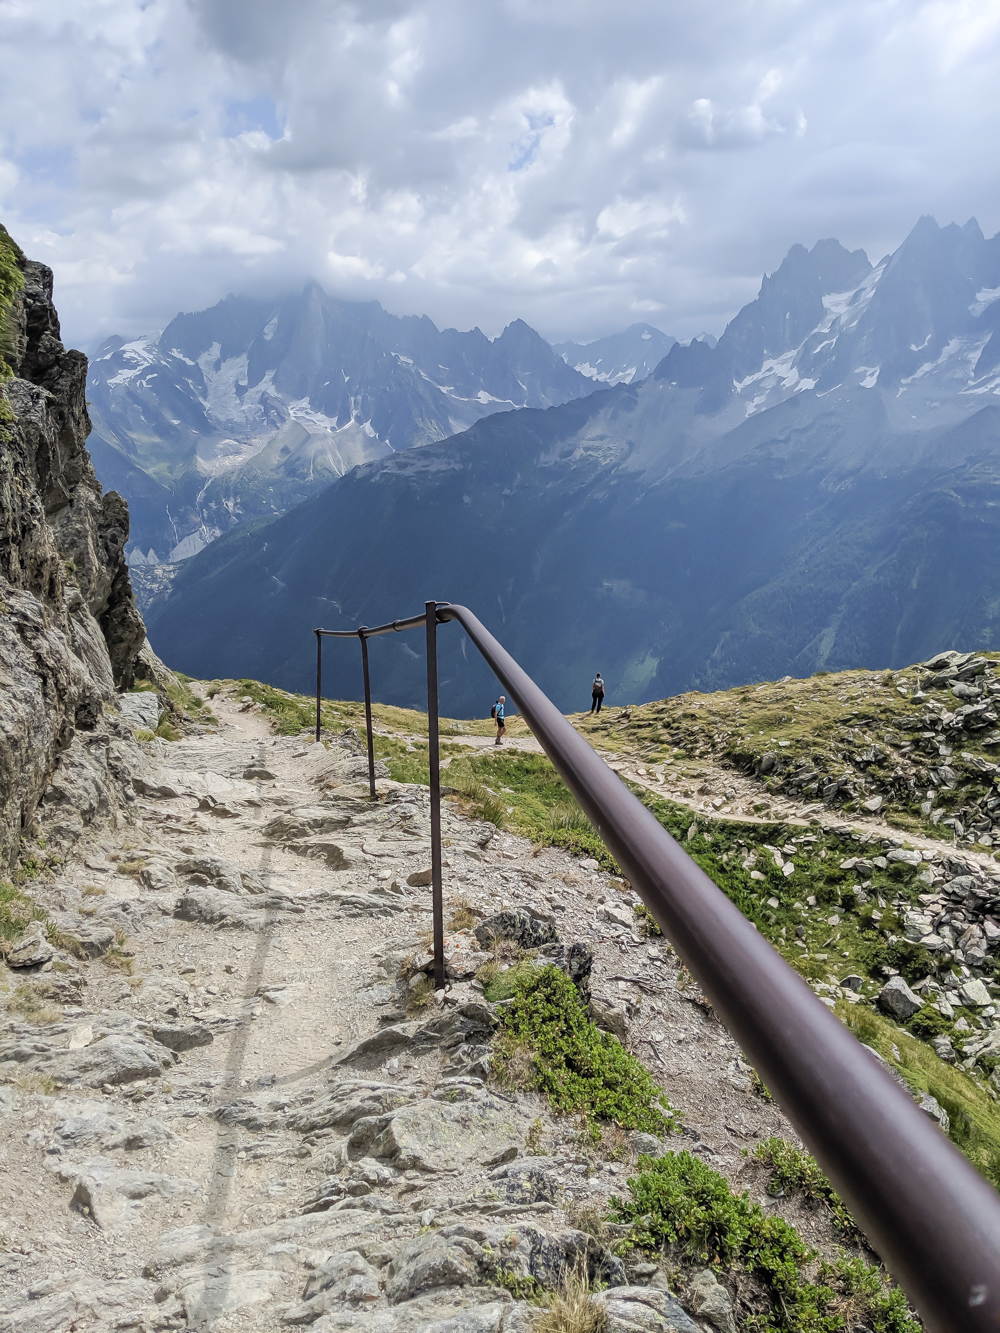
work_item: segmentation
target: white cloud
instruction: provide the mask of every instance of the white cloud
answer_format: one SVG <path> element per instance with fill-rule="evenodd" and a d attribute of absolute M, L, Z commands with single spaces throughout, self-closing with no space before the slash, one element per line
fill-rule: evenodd
<path fill-rule="evenodd" d="M 998 202 L 987 156 L 1000 128 L 1000 105 L 993 92 L 1000 34 L 1000 11 L 992 0 L 830 0 L 763 0 L 752 6 L 633 0 L 623 8 L 587 0 L 503 0 L 484 6 L 444 0 L 123 0 L 0 0 L 0 216 L 31 254 L 54 265 L 66 336 L 81 342 L 160 327 L 178 310 L 204 307 L 230 291 L 277 292 L 313 276 L 333 291 L 493 334 L 518 314 L 550 336 L 594 337 L 642 316 L 680 336 L 721 327 L 792 244 L 833 234 L 880 257 L 927 211 L 943 222 L 976 214 L 988 233 L 998 226 Z"/>

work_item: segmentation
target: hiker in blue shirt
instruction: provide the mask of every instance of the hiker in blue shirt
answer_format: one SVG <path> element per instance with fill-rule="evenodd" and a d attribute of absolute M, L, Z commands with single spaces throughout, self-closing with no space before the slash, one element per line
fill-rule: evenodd
<path fill-rule="evenodd" d="M 496 703 L 491 711 L 493 719 L 495 720 L 497 728 L 497 733 L 495 745 L 501 745 L 503 736 L 505 735 L 505 696 L 500 696 Z"/>

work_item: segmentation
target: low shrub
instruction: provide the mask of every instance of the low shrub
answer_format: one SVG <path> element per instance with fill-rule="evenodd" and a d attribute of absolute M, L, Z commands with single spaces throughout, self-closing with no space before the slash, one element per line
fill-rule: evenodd
<path fill-rule="evenodd" d="M 938 1010 L 929 1005 L 924 1005 L 909 1021 L 907 1025 L 909 1031 L 915 1036 L 926 1041 L 932 1041 L 935 1037 L 952 1032 L 952 1023 Z"/>
<path fill-rule="evenodd" d="M 502 1012 L 500 1033 L 494 1044 L 496 1066 L 501 1077 L 505 1068 L 516 1059 L 530 1063 L 538 1090 L 545 1094 L 555 1112 L 580 1115 L 587 1123 L 591 1137 L 598 1140 L 601 1128 L 592 1121 L 611 1121 L 623 1127 L 662 1135 L 669 1132 L 673 1122 L 663 1094 L 641 1062 L 627 1051 L 616 1038 L 597 1029 L 581 1006 L 575 985 L 564 972 L 551 965 L 519 974 L 512 987 L 513 1003 Z"/>
<path fill-rule="evenodd" d="M 754 1333 L 848 1333 L 861 1322 L 876 1333 L 919 1333 L 920 1326 L 910 1315 L 902 1291 L 888 1285 L 880 1270 L 846 1256 L 821 1265 L 814 1279 L 806 1276 L 816 1257 L 791 1225 L 779 1217 L 769 1216 L 745 1194 L 734 1195 L 725 1179 L 692 1154 L 684 1152 L 640 1160 L 641 1171 L 628 1181 L 630 1199 L 611 1199 L 613 1221 L 631 1226 L 624 1245 L 657 1251 L 666 1246 L 677 1247 L 684 1263 L 722 1267 L 735 1276 L 745 1307 L 739 1327 Z"/>
<path fill-rule="evenodd" d="M 752 1158 L 772 1168 L 768 1189 L 773 1194 L 783 1190 L 787 1195 L 800 1190 L 808 1199 L 824 1204 L 830 1211 L 836 1226 L 853 1240 L 863 1239 L 843 1200 L 835 1192 L 814 1158 L 780 1137 L 771 1136 L 754 1150 Z"/>

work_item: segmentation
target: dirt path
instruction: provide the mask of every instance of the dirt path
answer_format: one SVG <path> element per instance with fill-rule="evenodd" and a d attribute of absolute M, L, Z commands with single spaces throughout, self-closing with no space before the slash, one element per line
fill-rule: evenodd
<path fill-rule="evenodd" d="M 367 800 L 366 761 L 355 740 L 315 746 L 307 737 L 277 738 L 257 710 L 221 693 L 213 702 L 220 730 L 173 743 L 152 742 L 131 825 L 93 834 L 60 873 L 33 889 L 63 934 L 99 956 L 81 962 L 65 947 L 25 968 L 1 972 L 0 1075 L 0 1333 L 54 1330 L 272 1330 L 306 1321 L 315 1329 L 432 1330 L 527 1333 L 527 1309 L 488 1281 L 489 1227 L 522 1237 L 510 1263 L 537 1263 L 539 1229 L 567 1255 L 576 1243 L 566 1219 L 619 1191 L 637 1145 L 624 1135 L 609 1158 L 531 1094 L 503 1095 L 483 1081 L 493 1015 L 463 958 L 480 947 L 469 933 L 451 936 L 454 982 L 423 1008 L 407 1014 L 406 959 L 424 955 L 430 923 L 427 789 L 379 780 L 379 801 Z M 747 1165 L 743 1150 L 773 1132 L 794 1137 L 778 1109 L 755 1096 L 740 1051 L 694 992 L 676 989 L 680 975 L 669 945 L 643 939 L 622 886 L 590 863 L 469 821 L 445 803 L 445 906 L 471 920 L 521 906 L 593 950 L 592 989 L 599 1007 L 666 1089 L 690 1148 L 766 1202 L 762 1174 Z M 459 1224 L 477 1239 L 446 1287 L 422 1285 L 421 1253 Z M 797 1217 L 808 1240 L 825 1246 L 831 1235 L 821 1215 Z M 521 1189 L 518 1164 L 536 1162 L 539 1185 Z M 666 1278 L 648 1300 L 663 1305 Z"/>

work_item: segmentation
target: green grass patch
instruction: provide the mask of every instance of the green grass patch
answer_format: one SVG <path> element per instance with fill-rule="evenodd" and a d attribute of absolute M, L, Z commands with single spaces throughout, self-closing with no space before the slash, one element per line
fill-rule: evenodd
<path fill-rule="evenodd" d="M 771 1171 L 768 1187 L 769 1193 L 776 1196 L 780 1190 L 789 1195 L 799 1191 L 808 1199 L 822 1204 L 829 1210 L 838 1229 L 853 1240 L 862 1240 L 861 1234 L 845 1204 L 833 1189 L 815 1159 L 809 1154 L 780 1137 L 772 1136 L 756 1147 L 751 1158 L 770 1167 Z"/>
<path fill-rule="evenodd" d="M 18 887 L 8 881 L 0 881 L 0 952 L 4 943 L 9 944 L 18 938 L 32 921 L 46 921 L 46 912 Z"/>
<path fill-rule="evenodd" d="M 644 1066 L 612 1036 L 598 1030 L 580 1004 L 576 988 L 567 975 L 552 965 L 517 976 L 513 990 L 513 1002 L 502 1011 L 500 1032 L 494 1043 L 495 1068 L 501 1081 L 506 1077 L 520 1086 L 533 1086 L 546 1096 L 555 1112 L 583 1117 L 594 1140 L 600 1137 L 599 1121 L 612 1122 L 623 1128 L 663 1135 L 668 1134 L 674 1121 L 663 1093 Z"/>
<path fill-rule="evenodd" d="M 657 1158 L 640 1158 L 640 1172 L 628 1181 L 629 1199 L 612 1199 L 612 1220 L 631 1226 L 624 1245 L 657 1252 L 666 1246 L 676 1247 L 685 1263 L 722 1268 L 741 1296 L 740 1329 L 763 1333 L 849 1333 L 859 1322 L 877 1333 L 919 1333 L 920 1325 L 910 1316 L 901 1290 L 889 1286 L 881 1270 L 846 1256 L 821 1264 L 813 1277 L 807 1276 L 816 1257 L 792 1226 L 779 1217 L 769 1216 L 745 1194 L 735 1195 L 724 1178 L 690 1153 L 682 1152 Z"/>
<path fill-rule="evenodd" d="M 595 858 L 604 869 L 620 875 L 620 869 L 547 756 L 499 749 L 454 761 L 451 772 L 456 773 L 463 771 L 495 793 L 505 808 L 504 820 L 507 827 L 540 845 L 559 847 L 575 855 Z M 514 807 L 508 814 L 505 807 Z"/>
<path fill-rule="evenodd" d="M 306 696 L 292 694 L 272 686 L 248 679 L 241 679 L 235 682 L 238 695 L 252 698 L 269 717 L 279 735 L 295 735 L 315 727 L 315 701 L 310 702 Z M 321 703 L 321 725 L 335 730 L 337 724 L 333 705 L 325 700 Z"/>

